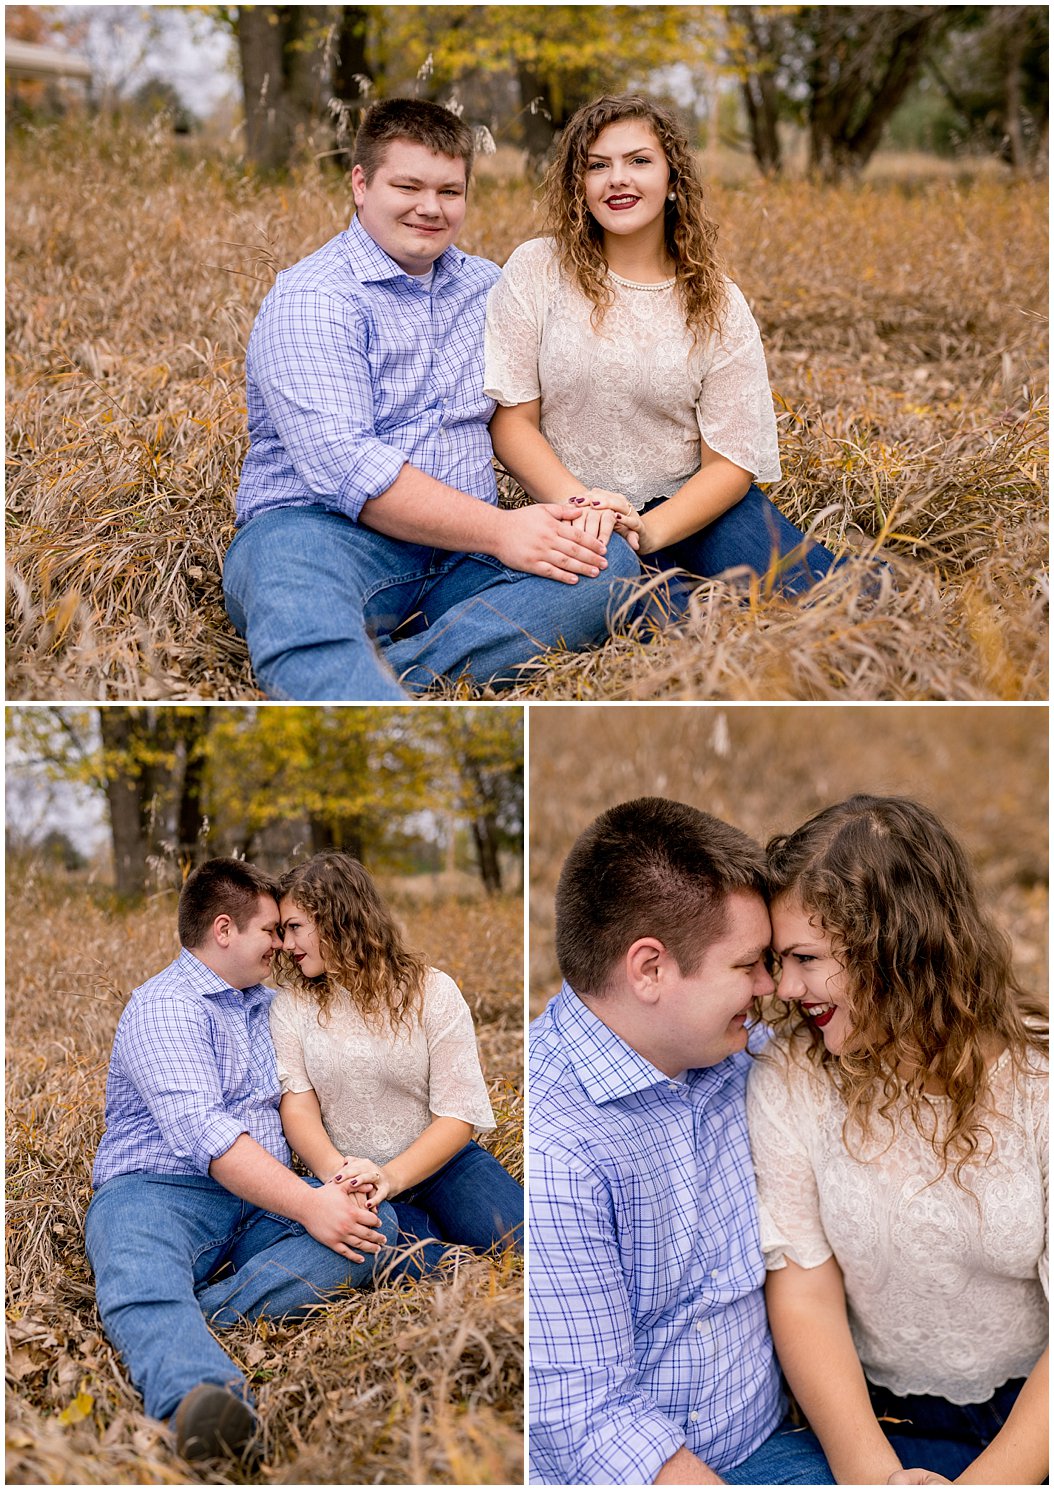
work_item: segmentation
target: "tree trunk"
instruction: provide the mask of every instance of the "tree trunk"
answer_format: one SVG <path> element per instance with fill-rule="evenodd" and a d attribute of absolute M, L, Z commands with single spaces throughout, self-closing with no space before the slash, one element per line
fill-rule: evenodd
<path fill-rule="evenodd" d="M 1011 165 L 1015 174 L 1023 175 L 1027 173 L 1029 162 L 1022 129 L 1022 67 L 1027 37 L 1027 20 L 1022 24 L 1018 6 L 1014 7 L 1008 19 L 1005 60 L 1005 128 L 1009 148 Z"/>
<path fill-rule="evenodd" d="M 477 857 L 478 867 L 485 890 L 488 895 L 500 894 L 502 886 L 497 827 L 495 820 L 489 816 L 476 816 L 470 824 Z"/>
<path fill-rule="evenodd" d="M 278 7 L 250 5 L 238 7 L 237 34 L 244 98 L 247 158 L 257 169 L 268 171 L 279 169 L 288 162 L 292 139 L 286 108 L 283 66 L 283 29 Z"/>
<path fill-rule="evenodd" d="M 116 892 L 123 899 L 133 899 L 142 895 L 146 885 L 148 847 L 141 808 L 140 781 L 127 768 L 106 771 L 106 793 L 110 817 Z M 98 710 L 102 744 L 107 757 L 127 759 L 133 740 L 132 722 L 127 709 L 106 708 Z"/>

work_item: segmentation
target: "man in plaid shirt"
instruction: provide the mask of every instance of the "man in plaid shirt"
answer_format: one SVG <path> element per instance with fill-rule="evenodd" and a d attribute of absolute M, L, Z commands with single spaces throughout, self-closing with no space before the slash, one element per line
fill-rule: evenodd
<path fill-rule="evenodd" d="M 767 961 L 771 930 L 765 898 L 765 856 L 741 831 L 685 804 L 647 797 L 610 808 L 578 839 L 564 865 L 557 892 L 557 953 L 566 982 L 531 1029 L 529 1074 L 530 1454 L 532 1484 L 834 1484 L 817 1439 L 788 1423 L 763 1301 L 764 1274 L 745 1110 L 749 1008 L 774 988 Z"/>
<path fill-rule="evenodd" d="M 245 1451 L 257 1427 L 245 1378 L 215 1339 L 211 1329 L 258 1317 L 300 1315 L 343 1287 L 370 1287 L 376 1264 L 399 1231 L 394 1211 L 384 1202 L 375 1211 L 344 1187 L 299 1178 L 293 1171 L 279 1116 L 280 1087 L 267 1016 L 274 990 L 261 986 L 281 941 L 276 885 L 242 860 L 214 859 L 189 875 L 179 901 L 180 957 L 133 993 L 118 1023 L 107 1081 L 106 1129 L 96 1156 L 85 1234 L 103 1324 L 152 1416 L 171 1420 L 181 1454 L 198 1460 Z"/>
<path fill-rule="evenodd" d="M 465 214 L 474 136 L 452 112 L 430 102 L 395 98 L 372 106 L 358 133 L 351 181 L 357 214 L 346 231 L 279 276 L 256 318 L 247 353 L 247 403 L 251 442 L 237 495 L 237 531 L 223 568 L 227 611 L 246 640 L 258 680 L 275 699 L 399 700 L 445 676 L 509 686 L 530 658 L 551 645 L 576 649 L 601 640 L 640 565 L 606 513 L 598 537 L 581 530 L 582 505 L 536 504 L 510 510 L 499 508 L 488 425 L 495 404 L 483 392 L 483 336 L 487 294 L 500 273 L 495 265 L 453 246 Z"/>

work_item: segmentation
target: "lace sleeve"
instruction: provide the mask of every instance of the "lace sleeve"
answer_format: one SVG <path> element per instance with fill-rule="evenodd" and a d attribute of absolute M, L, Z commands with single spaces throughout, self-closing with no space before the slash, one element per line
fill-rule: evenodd
<path fill-rule="evenodd" d="M 749 472 L 757 481 L 774 482 L 781 478 L 775 415 L 759 328 L 740 290 L 730 280 L 727 284 L 728 303 L 720 331 L 712 339 L 696 410 L 700 434 L 709 448 Z"/>
<path fill-rule="evenodd" d="M 540 397 L 539 354 L 547 272 L 552 253 L 544 239 L 523 243 L 510 256 L 488 298 L 485 333 L 485 394 L 505 407 L 533 401 Z"/>
<path fill-rule="evenodd" d="M 1038 1275 L 1045 1297 L 1049 1300 L 1049 1082 L 1047 1076 L 1047 1064 L 1045 1059 L 1033 1060 L 1043 1079 L 1029 1082 L 1032 1093 L 1032 1110 L 1037 1158 L 1041 1175 L 1043 1199 L 1044 1243 L 1038 1266 Z"/>
<path fill-rule="evenodd" d="M 297 1011 L 292 994 L 282 990 L 272 1002 L 269 1011 L 270 1031 L 275 1050 L 278 1075 L 282 1093 L 310 1091 L 314 1089 L 305 1067 L 303 1044 L 298 1026 Z"/>
<path fill-rule="evenodd" d="M 429 1110 L 433 1117 L 447 1116 L 471 1123 L 477 1129 L 493 1129 L 495 1123 L 480 1064 L 470 1009 L 454 980 L 438 970 L 429 969 L 422 1020 L 428 1045 L 429 1077 Z"/>
<path fill-rule="evenodd" d="M 788 1259 L 805 1268 L 817 1267 L 832 1255 L 819 1213 L 818 1188 L 811 1158 L 801 1136 L 804 1124 L 788 1079 L 787 1058 L 779 1052 L 757 1061 L 750 1073 L 747 1101 L 750 1140 L 758 1187 L 760 1238 L 768 1271 L 784 1267 Z"/>

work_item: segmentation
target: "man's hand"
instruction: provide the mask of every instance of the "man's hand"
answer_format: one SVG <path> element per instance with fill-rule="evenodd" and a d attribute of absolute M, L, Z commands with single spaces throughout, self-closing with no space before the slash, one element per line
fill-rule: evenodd
<path fill-rule="evenodd" d="M 385 1243 L 383 1236 L 378 1236 L 377 1231 L 381 1224 L 378 1216 L 358 1199 L 336 1184 L 328 1184 L 318 1188 L 311 1188 L 309 1196 L 303 1201 L 301 1218 L 306 1229 L 314 1238 L 351 1261 L 359 1263 L 365 1261 L 364 1253 L 377 1253 Z"/>
<path fill-rule="evenodd" d="M 606 565 L 606 543 L 599 538 L 574 527 L 575 521 L 583 516 L 581 509 L 571 505 L 536 504 L 503 512 L 500 540 L 493 548 L 494 556 L 510 568 L 571 584 L 575 584 L 580 575 L 595 577 Z"/>
<path fill-rule="evenodd" d="M 949 1484 L 953 1482 L 936 1473 L 922 1469 L 902 1469 L 892 1474 L 887 1480 L 886 1484 Z"/>

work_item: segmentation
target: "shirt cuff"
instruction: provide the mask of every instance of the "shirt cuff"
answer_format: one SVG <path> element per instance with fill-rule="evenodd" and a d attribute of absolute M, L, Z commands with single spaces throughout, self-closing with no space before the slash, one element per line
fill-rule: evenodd
<path fill-rule="evenodd" d="M 665 1463 L 686 1443 L 686 1435 L 656 1407 L 632 1421 L 627 1428 L 609 1421 L 593 1435 L 586 1436 L 577 1459 L 581 1482 L 591 1484 L 642 1485 L 652 1484 Z"/>
<path fill-rule="evenodd" d="M 395 482 L 407 460 L 403 453 L 375 439 L 366 439 L 356 448 L 354 469 L 344 478 L 337 492 L 337 500 L 340 510 L 357 522 L 362 510 L 368 500 L 383 494 Z"/>
<path fill-rule="evenodd" d="M 198 1134 L 190 1156 L 191 1162 L 195 1163 L 202 1174 L 208 1175 L 210 1163 L 228 1151 L 240 1136 L 248 1131 L 244 1124 L 226 1114 L 217 1114 L 206 1122 Z"/>

